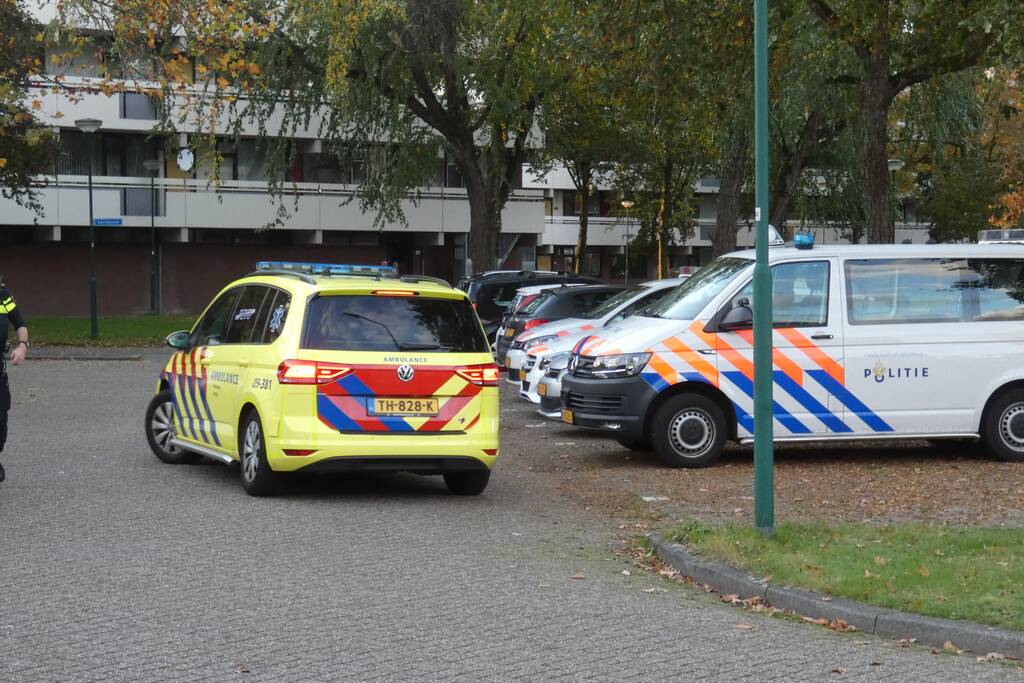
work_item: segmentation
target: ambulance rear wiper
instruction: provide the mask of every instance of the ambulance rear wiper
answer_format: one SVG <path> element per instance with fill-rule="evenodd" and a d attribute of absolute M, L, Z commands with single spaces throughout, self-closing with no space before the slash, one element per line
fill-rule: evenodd
<path fill-rule="evenodd" d="M 349 312 L 345 312 L 344 315 L 345 315 L 377 325 L 383 328 L 394 344 L 397 350 L 406 350 L 401 343 L 400 344 L 387 325 L 379 321 L 362 315 L 357 313 Z"/>
<path fill-rule="evenodd" d="M 452 347 L 429 343 L 406 342 L 399 345 L 400 350 L 407 351 L 428 351 L 432 350 L 451 351 Z"/>

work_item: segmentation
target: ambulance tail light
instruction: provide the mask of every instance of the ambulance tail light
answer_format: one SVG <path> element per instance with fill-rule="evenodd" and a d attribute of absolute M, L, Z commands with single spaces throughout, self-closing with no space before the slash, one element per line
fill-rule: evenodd
<path fill-rule="evenodd" d="M 301 360 L 284 360 L 278 368 L 278 379 L 281 384 L 288 384 L 311 385 L 331 383 L 353 372 L 353 368 L 333 363 Z"/>
<path fill-rule="evenodd" d="M 498 386 L 499 380 L 499 371 L 497 365 L 493 364 L 487 364 L 485 365 L 467 366 L 456 370 L 456 374 L 471 383 L 480 386 Z"/>
<path fill-rule="evenodd" d="M 548 320 L 544 319 L 533 319 L 527 321 L 524 326 L 523 331 L 529 330 L 536 327 L 543 325 L 549 322 Z"/>

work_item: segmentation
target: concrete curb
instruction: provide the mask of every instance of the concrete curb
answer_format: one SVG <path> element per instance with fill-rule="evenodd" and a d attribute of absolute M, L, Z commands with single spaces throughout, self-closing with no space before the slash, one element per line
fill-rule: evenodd
<path fill-rule="evenodd" d="M 815 619 L 840 619 L 866 633 L 894 639 L 915 639 L 917 643 L 942 648 L 948 641 L 963 650 L 982 655 L 995 653 L 1024 660 L 1024 633 L 970 622 L 930 617 L 877 607 L 800 588 L 776 586 L 722 563 L 695 556 L 682 545 L 668 541 L 656 533 L 649 537 L 657 555 L 672 568 L 724 595 L 738 595 L 741 599 L 760 598 L 766 605 Z"/>

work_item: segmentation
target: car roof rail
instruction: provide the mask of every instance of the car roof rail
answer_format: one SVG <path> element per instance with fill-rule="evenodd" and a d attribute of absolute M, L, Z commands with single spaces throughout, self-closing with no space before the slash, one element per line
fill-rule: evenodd
<path fill-rule="evenodd" d="M 448 281 L 438 278 L 422 275 L 403 275 L 398 279 L 402 282 L 412 283 L 423 282 L 427 282 L 442 285 L 451 289 L 452 285 Z"/>
<path fill-rule="evenodd" d="M 306 273 L 290 270 L 267 269 L 265 270 L 258 270 L 248 274 L 244 277 L 269 276 L 294 277 L 307 284 L 316 285 L 316 280 L 310 275 Z"/>

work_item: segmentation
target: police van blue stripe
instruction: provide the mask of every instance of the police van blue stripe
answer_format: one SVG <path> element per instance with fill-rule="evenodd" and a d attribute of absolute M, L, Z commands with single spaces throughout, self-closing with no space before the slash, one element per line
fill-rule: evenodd
<path fill-rule="evenodd" d="M 777 402 L 773 401 L 773 413 L 776 420 L 792 433 L 797 434 L 809 434 L 813 432 L 802 423 Z M 737 371 L 731 371 L 722 373 L 734 384 L 749 397 L 753 400 L 753 382 L 742 373 Z"/>
<path fill-rule="evenodd" d="M 808 374 L 823 387 L 838 399 L 846 408 L 850 410 L 870 428 L 876 432 L 894 432 L 893 428 L 864 404 L 854 395 L 841 384 L 835 380 L 823 370 L 809 370 Z"/>
<path fill-rule="evenodd" d="M 784 372 L 776 370 L 774 374 L 774 381 L 780 388 L 786 392 L 818 419 L 829 429 L 835 433 L 849 433 L 853 430 Z"/>

